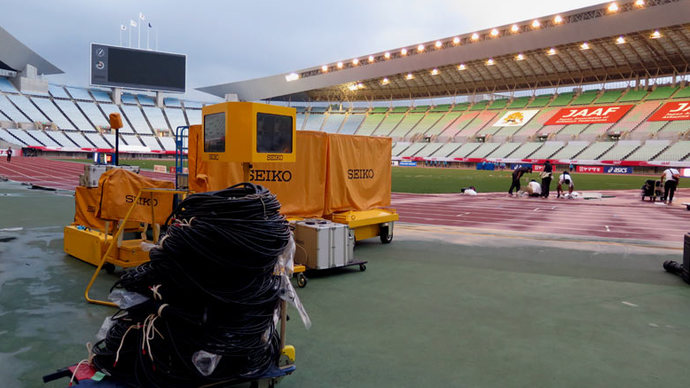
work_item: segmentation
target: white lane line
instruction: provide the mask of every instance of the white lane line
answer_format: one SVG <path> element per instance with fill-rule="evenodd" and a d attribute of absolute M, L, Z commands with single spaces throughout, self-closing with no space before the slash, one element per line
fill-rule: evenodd
<path fill-rule="evenodd" d="M 625 301 L 621 301 L 622 304 L 632 307 L 639 307 L 638 305 Z"/>

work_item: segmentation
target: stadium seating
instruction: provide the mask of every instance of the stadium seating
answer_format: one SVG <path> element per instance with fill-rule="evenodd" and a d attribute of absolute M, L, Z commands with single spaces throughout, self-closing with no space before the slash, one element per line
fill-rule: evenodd
<path fill-rule="evenodd" d="M 71 97 L 76 100 L 93 101 L 93 99 L 88 90 L 80 88 L 69 87 L 65 87 L 65 88 Z"/>
<path fill-rule="evenodd" d="M 46 98 L 33 97 L 32 100 L 41 111 L 45 113 L 51 122 L 55 124 L 58 129 L 75 129 L 73 123 L 72 125 L 69 121 L 50 99 Z"/>
<path fill-rule="evenodd" d="M 393 145 L 391 152 L 392 156 L 400 156 L 398 155 L 412 144 L 413 143 L 407 142 L 398 142 Z"/>
<path fill-rule="evenodd" d="M 457 141 L 459 137 L 466 140 L 471 139 L 477 135 L 480 130 L 493 121 L 497 114 L 495 111 L 482 111 L 469 123 L 459 132 L 455 136 Z"/>
<path fill-rule="evenodd" d="M 598 158 L 604 160 L 623 160 L 641 146 L 641 142 L 638 140 L 620 140 L 615 145 L 602 155 Z"/>
<path fill-rule="evenodd" d="M 322 129 L 324 132 L 333 133 L 337 133 L 346 117 L 346 113 L 331 113 L 326 116 L 326 120 L 323 124 Z"/>
<path fill-rule="evenodd" d="M 460 143 L 445 143 L 433 153 L 429 156 L 432 157 L 447 157 L 453 153 L 459 148 L 463 145 Z"/>
<path fill-rule="evenodd" d="M 506 98 L 502 98 L 504 99 L 498 99 L 494 100 L 488 108 L 490 110 L 500 110 L 505 109 L 508 104 L 510 100 Z"/>
<path fill-rule="evenodd" d="M 372 134 L 374 136 L 387 136 L 401 121 L 405 115 L 404 113 L 389 113 L 388 115 L 380 124 Z"/>
<path fill-rule="evenodd" d="M 670 98 L 678 89 L 677 87 L 662 86 L 655 89 L 647 96 L 645 100 L 649 101 L 650 100 L 662 100 Z"/>
<path fill-rule="evenodd" d="M 675 99 L 684 98 L 690 98 L 690 86 L 686 86 L 682 88 L 677 92 L 673 95 L 674 100 Z"/>
<path fill-rule="evenodd" d="M 642 89 L 640 90 L 630 90 L 625 93 L 619 100 L 620 103 L 627 102 L 637 102 L 642 100 L 647 94 L 647 90 Z"/>
<path fill-rule="evenodd" d="M 10 93 L 18 93 L 18 91 L 14 86 L 8 79 L 1 77 L 0 78 L 0 91 Z"/>
<path fill-rule="evenodd" d="M 323 124 L 325 115 L 322 113 L 310 112 L 307 116 L 304 126 L 304 130 L 320 131 Z"/>
<path fill-rule="evenodd" d="M 686 160 L 690 154 L 690 141 L 679 141 L 673 144 L 660 154 L 656 156 L 655 160 L 664 161 L 679 161 Z"/>
<path fill-rule="evenodd" d="M 344 134 L 354 134 L 360 126 L 364 120 L 366 116 L 365 114 L 360 114 L 351 113 L 347 117 L 341 127 L 339 133 Z"/>
<path fill-rule="evenodd" d="M 645 161 L 654 160 L 654 157 L 659 154 L 670 145 L 670 140 L 647 140 L 645 143 L 632 153 L 625 158 L 625 160 L 638 161 Z"/>
<path fill-rule="evenodd" d="M 407 133 L 419 123 L 425 115 L 424 113 L 408 113 L 400 122 L 395 128 L 392 132 L 390 132 L 389 136 L 395 138 L 400 138 L 404 137 Z"/>
<path fill-rule="evenodd" d="M 23 115 L 27 117 L 33 122 L 47 123 L 49 121 L 31 102 L 28 97 L 21 95 L 15 95 L 9 94 L 6 96 L 23 114 Z"/>
<path fill-rule="evenodd" d="M 657 137 L 660 138 L 670 139 L 674 139 L 688 132 L 690 128 L 690 122 L 685 120 L 679 120 L 677 121 L 670 121 L 657 132 Z"/>
<path fill-rule="evenodd" d="M 619 98 L 620 98 L 623 92 L 622 90 L 606 90 L 595 102 L 595 104 L 609 104 L 617 102 Z"/>
<path fill-rule="evenodd" d="M 371 135 L 374 131 L 381 123 L 386 117 L 386 115 L 378 113 L 375 114 L 369 113 L 363 121 L 358 130 L 356 134 L 359 135 Z"/>
<path fill-rule="evenodd" d="M 590 105 L 596 98 L 599 92 L 595 90 L 592 90 L 584 92 L 576 97 L 573 101 L 571 105 Z"/>
<path fill-rule="evenodd" d="M 154 133 L 161 132 L 170 133 L 170 130 L 161 109 L 157 107 L 151 106 L 142 106 L 143 113 L 147 120 L 150 124 L 154 131 Z"/>
<path fill-rule="evenodd" d="M 524 143 L 518 148 L 510 155 L 511 158 L 522 159 L 528 158 L 534 153 L 544 144 L 540 142 L 528 142 Z"/>
<path fill-rule="evenodd" d="M 571 159 L 584 150 L 589 144 L 588 142 L 584 141 L 569 141 L 566 145 L 557 152 L 551 156 L 554 159 Z"/>
<path fill-rule="evenodd" d="M 506 107 L 509 109 L 518 109 L 525 108 L 529 102 L 530 101 L 530 97 L 519 97 L 521 98 L 516 98 L 512 100 L 512 102 Z"/>
<path fill-rule="evenodd" d="M 113 102 L 109 93 L 105 91 L 96 89 L 90 89 L 90 91 L 95 101 L 100 102 L 111 103 Z"/>
<path fill-rule="evenodd" d="M 48 131 L 48 135 L 60 144 L 61 147 L 74 147 L 77 145 L 71 141 L 65 134 L 63 131 L 58 130 Z"/>
<path fill-rule="evenodd" d="M 466 157 L 470 158 L 484 158 L 486 157 L 497 148 L 501 145 L 498 143 L 480 143 L 480 146 L 478 147 Z"/>
<path fill-rule="evenodd" d="M 660 103 L 655 101 L 651 101 L 649 102 L 644 102 L 633 107 L 623 118 L 610 128 L 608 132 L 614 134 L 619 134 L 623 135 L 635 129 L 638 125 L 649 117 L 660 105 Z"/>
<path fill-rule="evenodd" d="M 426 143 L 426 146 L 419 151 L 415 156 L 420 157 L 428 157 L 430 156 L 440 149 L 443 145 L 444 144 L 438 143 Z"/>
<path fill-rule="evenodd" d="M 579 154 L 575 155 L 575 158 L 579 160 L 597 160 L 615 144 L 614 142 L 605 141 L 603 142 L 595 142 L 593 143 Z"/>
<path fill-rule="evenodd" d="M 507 143 L 503 143 L 498 147 L 486 156 L 488 158 L 507 158 L 522 144 L 518 143 L 514 143 L 508 142 Z"/>
<path fill-rule="evenodd" d="M 111 147 L 106 141 L 101 134 L 97 133 L 85 133 L 86 138 L 97 148 L 102 148 L 106 149 Z"/>
<path fill-rule="evenodd" d="M 402 157 L 411 157 L 416 155 L 421 149 L 425 147 L 429 143 L 412 143 L 400 153 L 401 158 Z"/>
<path fill-rule="evenodd" d="M 464 143 L 458 148 L 449 155 L 449 157 L 458 158 L 466 157 L 483 143 Z"/>
<path fill-rule="evenodd" d="M 558 151 L 564 146 L 564 142 L 560 141 L 546 141 L 543 145 L 530 156 L 530 158 L 537 159 L 548 159 Z"/>
<path fill-rule="evenodd" d="M 443 116 L 428 129 L 425 133 L 426 136 L 436 136 L 442 133 L 447 128 L 457 119 L 462 115 L 462 113 L 456 112 L 449 112 Z"/>
<path fill-rule="evenodd" d="M 94 145 L 89 142 L 85 137 L 83 133 L 78 131 L 74 132 L 69 132 L 65 131 L 64 134 L 69 137 L 69 139 L 77 145 L 77 147 L 84 148 L 90 148 L 94 146 Z"/>
<path fill-rule="evenodd" d="M 102 110 L 105 116 L 108 117 L 112 113 L 116 113 L 123 114 L 120 110 L 116 105 L 112 104 L 99 104 L 99 106 Z M 130 125 L 128 120 L 124 119 L 122 121 L 123 127 L 118 131 L 121 133 L 134 133 L 134 131 Z"/>
<path fill-rule="evenodd" d="M 549 105 L 549 106 L 554 107 L 561 107 L 569 105 L 569 104 L 573 98 L 574 94 L 571 92 L 567 92 L 569 93 L 563 93 L 558 95 Z"/>
<path fill-rule="evenodd" d="M 431 136 L 428 133 L 432 127 L 444 117 L 444 113 L 430 112 L 425 115 L 411 130 L 411 131 L 407 133 L 406 137 L 411 139 L 417 136 L 427 134 L 427 136 Z"/>
<path fill-rule="evenodd" d="M 75 102 L 64 100 L 53 100 L 58 107 L 70 120 L 75 126 L 77 130 L 84 131 L 95 131 L 95 128 L 93 126 L 81 112 L 77 107 Z"/>
<path fill-rule="evenodd" d="M 201 125 L 202 121 L 202 118 L 201 109 L 189 109 L 185 108 L 185 111 L 189 125 Z"/>
<path fill-rule="evenodd" d="M 535 99 L 526 106 L 529 108 L 539 108 L 546 107 L 549 103 L 553 97 L 553 95 L 542 95 L 534 98 Z"/>
<path fill-rule="evenodd" d="M 4 96 L 0 96 L 0 110 L 6 119 L 17 123 L 31 123 L 32 121 L 18 110 L 10 101 L 6 95 L 2 95 Z M 1 115 L 0 116 L 0 120 L 4 120 Z"/>

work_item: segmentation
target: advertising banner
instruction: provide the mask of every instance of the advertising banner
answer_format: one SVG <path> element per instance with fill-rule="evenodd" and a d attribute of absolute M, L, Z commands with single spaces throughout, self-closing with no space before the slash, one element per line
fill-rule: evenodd
<path fill-rule="evenodd" d="M 658 109 L 655 113 L 651 115 L 648 121 L 669 121 L 686 120 L 690 120 L 690 101 L 675 101 L 666 103 Z"/>
<path fill-rule="evenodd" d="M 400 161 L 399 164 L 399 166 L 415 167 L 417 166 L 417 162 L 415 161 Z"/>
<path fill-rule="evenodd" d="M 576 172 L 579 173 L 603 173 L 604 171 L 604 167 L 602 166 L 576 166 Z"/>
<path fill-rule="evenodd" d="M 613 105 L 611 106 L 583 107 L 565 108 L 561 109 L 553 116 L 545 122 L 545 125 L 557 125 L 580 124 L 607 123 L 614 123 L 620 120 L 634 105 Z"/>
<path fill-rule="evenodd" d="M 510 110 L 505 113 L 500 119 L 493 124 L 493 126 L 498 126 L 502 127 L 507 126 L 516 127 L 520 127 L 526 123 L 534 117 L 539 111 L 537 110 Z"/>
<path fill-rule="evenodd" d="M 633 173 L 633 169 L 632 167 L 624 166 L 610 166 L 604 168 L 604 172 L 610 174 L 631 174 Z"/>
<path fill-rule="evenodd" d="M 365 210 L 380 207 L 390 206 L 391 188 L 391 173 L 392 169 L 390 163 L 392 143 L 390 138 L 332 134 L 328 138 L 328 174 L 325 216 L 333 213 L 352 210 Z"/>

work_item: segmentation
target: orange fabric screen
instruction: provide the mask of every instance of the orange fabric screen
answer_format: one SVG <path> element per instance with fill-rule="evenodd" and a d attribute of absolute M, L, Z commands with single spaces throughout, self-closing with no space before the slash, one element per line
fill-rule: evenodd
<path fill-rule="evenodd" d="M 281 204 L 281 213 L 287 216 L 316 217 L 322 216 L 325 202 L 326 173 L 327 157 L 327 135 L 321 132 L 303 131 L 298 131 L 296 140 L 297 154 L 297 163 L 253 163 L 250 172 L 249 181 L 266 187 L 276 195 Z M 201 145 L 201 126 L 191 126 L 189 136 L 189 183 L 191 191 L 202 192 L 220 190 L 241 182 L 244 180 L 241 164 L 215 161 L 209 162 L 202 161 L 200 157 Z"/>
<path fill-rule="evenodd" d="M 119 220 L 124 219 L 140 189 L 145 188 L 159 188 L 174 189 L 174 183 L 172 182 L 147 178 L 129 171 L 115 168 L 103 173 L 99 181 L 99 186 L 102 190 L 98 217 L 109 220 Z M 163 224 L 172 211 L 173 195 L 168 193 L 142 193 L 142 194 L 130 216 L 129 221 Z M 153 202 L 153 221 L 151 206 Z"/>
<path fill-rule="evenodd" d="M 75 189 L 75 222 L 80 225 L 103 231 L 105 227 L 105 221 L 97 217 L 97 216 L 101 194 L 101 188 L 89 188 L 81 186 L 77 186 Z"/>
<path fill-rule="evenodd" d="M 328 138 L 328 172 L 325 215 L 350 210 L 365 210 L 390 205 L 391 187 L 391 138 L 331 134 Z"/>

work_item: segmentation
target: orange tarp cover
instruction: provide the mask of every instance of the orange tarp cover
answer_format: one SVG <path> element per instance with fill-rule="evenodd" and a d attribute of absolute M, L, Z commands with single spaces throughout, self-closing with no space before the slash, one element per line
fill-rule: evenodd
<path fill-rule="evenodd" d="M 352 210 L 366 210 L 379 207 L 385 207 L 390 205 L 391 190 L 391 147 L 392 143 L 390 138 L 349 135 L 330 134 L 328 149 L 328 175 L 326 191 L 326 204 L 324 215 Z"/>
<path fill-rule="evenodd" d="M 105 227 L 105 221 L 97 217 L 101 193 L 100 187 L 96 188 L 89 188 L 81 186 L 77 186 L 75 190 L 75 223 L 94 229 L 104 231 Z"/>
<path fill-rule="evenodd" d="M 281 204 L 281 213 L 287 216 L 314 217 L 322 216 L 324 208 L 326 180 L 327 150 L 327 135 L 321 132 L 303 131 L 297 131 L 296 144 L 297 163 L 253 163 L 250 172 L 250 182 L 264 186 L 276 195 Z M 201 141 L 201 126 L 191 126 L 189 133 L 189 181 L 190 191 L 201 192 L 220 190 L 244 181 L 243 171 L 240 163 L 216 162 L 210 162 L 202 161 L 200 157 L 203 145 Z"/>
<path fill-rule="evenodd" d="M 109 220 L 119 220 L 124 219 L 139 191 L 144 188 L 157 188 L 174 189 L 174 183 L 172 182 L 148 178 L 142 176 L 123 169 L 112 169 L 102 174 L 99 181 L 99 187 L 101 191 L 100 208 L 97 216 L 102 219 Z M 173 195 L 169 193 L 142 193 L 142 194 L 130 216 L 128 221 L 163 224 L 172 211 Z M 153 216 L 151 205 L 153 203 Z"/>

